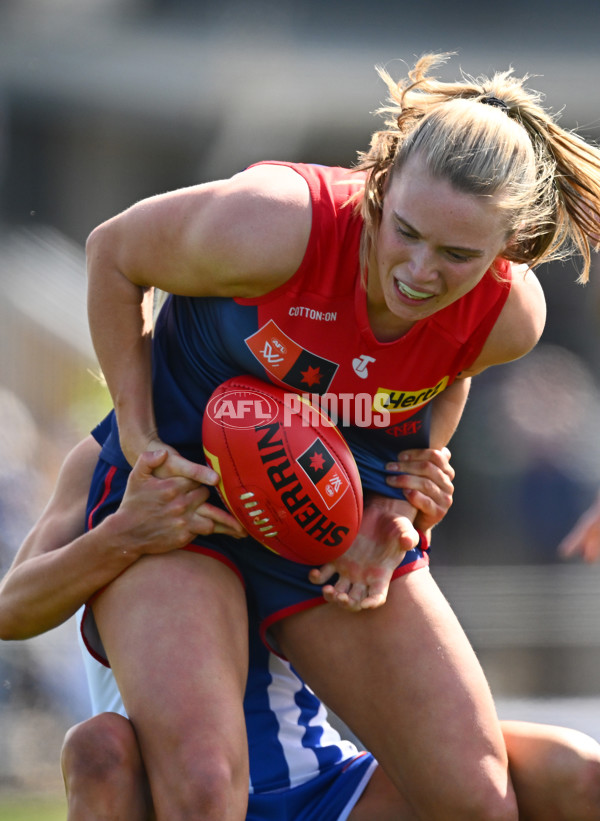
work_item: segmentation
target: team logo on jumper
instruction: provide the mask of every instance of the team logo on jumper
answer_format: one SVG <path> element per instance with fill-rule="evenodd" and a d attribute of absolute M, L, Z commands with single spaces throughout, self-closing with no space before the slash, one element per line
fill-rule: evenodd
<path fill-rule="evenodd" d="M 349 483 L 336 461 L 318 436 L 311 445 L 296 460 L 318 491 L 326 506 L 330 509 L 340 500 L 348 488 Z"/>
<path fill-rule="evenodd" d="M 416 391 L 408 391 L 393 389 L 379 388 L 375 396 L 374 409 L 377 405 L 378 409 L 385 408 L 389 413 L 400 412 L 419 407 L 426 404 L 447 387 L 449 377 L 445 376 L 434 386 Z"/>
<path fill-rule="evenodd" d="M 246 345 L 267 372 L 283 383 L 299 391 L 308 391 L 321 395 L 326 393 L 338 368 L 338 364 L 317 355 L 299 345 L 280 330 L 273 320 L 269 320 L 263 327 L 245 340 Z"/>

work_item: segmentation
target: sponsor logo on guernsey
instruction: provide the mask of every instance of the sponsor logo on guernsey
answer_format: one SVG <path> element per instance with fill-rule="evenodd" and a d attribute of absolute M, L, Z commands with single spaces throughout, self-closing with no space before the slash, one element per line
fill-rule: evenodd
<path fill-rule="evenodd" d="M 317 355 L 299 345 L 282 331 L 273 320 L 269 320 L 265 325 L 245 340 L 246 345 L 267 372 L 283 383 L 299 391 L 309 390 L 320 395 L 326 393 L 338 368 L 338 364 Z"/>
<path fill-rule="evenodd" d="M 352 360 L 352 365 L 353 369 L 357 376 L 363 379 L 368 378 L 368 364 L 377 361 L 372 357 L 364 354 Z"/>
<path fill-rule="evenodd" d="M 377 409 L 385 408 L 389 413 L 402 412 L 410 409 L 414 409 L 426 404 L 445 389 L 449 381 L 449 377 L 445 376 L 434 386 L 416 391 L 409 391 L 396 389 L 382 388 L 378 388 L 373 407 Z"/>
<path fill-rule="evenodd" d="M 338 316 L 337 311 L 324 311 L 306 306 L 291 306 L 288 312 L 289 316 L 298 317 L 304 317 L 312 320 L 330 322 L 335 322 Z"/>
<path fill-rule="evenodd" d="M 423 427 L 423 421 L 419 419 L 415 420 L 410 419 L 410 420 L 398 424 L 388 428 L 386 431 L 387 434 L 396 438 L 414 435 Z"/>

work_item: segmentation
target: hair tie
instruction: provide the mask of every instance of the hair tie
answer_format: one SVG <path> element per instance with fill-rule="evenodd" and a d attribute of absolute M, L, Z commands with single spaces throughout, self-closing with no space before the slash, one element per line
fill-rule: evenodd
<path fill-rule="evenodd" d="M 504 111 L 508 113 L 509 109 L 508 105 L 502 100 L 492 95 L 488 95 L 480 98 L 480 102 L 484 104 L 499 108 Z"/>

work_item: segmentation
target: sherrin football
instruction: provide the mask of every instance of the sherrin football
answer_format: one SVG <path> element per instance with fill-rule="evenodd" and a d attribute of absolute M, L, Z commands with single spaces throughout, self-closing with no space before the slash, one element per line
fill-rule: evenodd
<path fill-rule="evenodd" d="M 251 376 L 228 379 L 214 391 L 207 405 L 203 419 L 203 447 L 209 464 L 220 476 L 219 491 L 227 507 L 252 537 L 275 553 L 297 562 L 317 566 L 335 559 L 345 552 L 354 540 L 361 522 L 363 503 L 361 482 L 354 458 L 340 432 L 328 417 L 301 396 Z"/>

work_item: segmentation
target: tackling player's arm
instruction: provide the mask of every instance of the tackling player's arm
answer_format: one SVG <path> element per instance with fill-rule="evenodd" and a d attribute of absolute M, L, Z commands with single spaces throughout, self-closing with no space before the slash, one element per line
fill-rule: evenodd
<path fill-rule="evenodd" d="M 152 472 L 166 460 L 166 452 L 145 453 L 140 456 L 129 477 L 126 493 L 119 509 L 91 530 L 85 533 L 85 515 L 88 491 L 100 448 L 90 435 L 72 450 L 63 463 L 53 495 L 37 522 L 26 537 L 7 573 L 0 584 L 0 640 L 25 639 L 54 628 L 70 617 L 98 590 L 113 580 L 143 554 L 164 552 L 182 547 L 198 534 L 217 530 L 240 536 L 245 532 L 238 526 L 232 530 L 228 526 L 232 516 L 206 503 L 208 491 L 192 480 L 180 478 L 157 479 Z"/>

